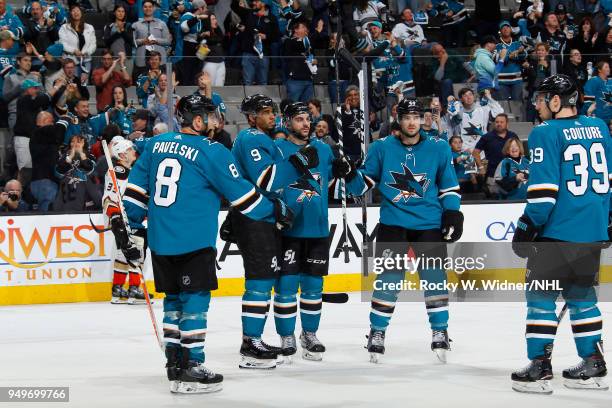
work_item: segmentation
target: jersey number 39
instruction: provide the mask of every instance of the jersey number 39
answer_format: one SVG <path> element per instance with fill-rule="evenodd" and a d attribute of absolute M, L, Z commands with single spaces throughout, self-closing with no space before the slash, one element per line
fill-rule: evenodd
<path fill-rule="evenodd" d="M 594 192 L 598 194 L 605 194 L 609 192 L 610 186 L 608 175 L 608 168 L 606 159 L 604 146 L 600 143 L 593 143 L 588 150 L 583 146 L 577 144 L 568 146 L 564 152 L 564 161 L 574 161 L 577 157 L 577 162 L 574 166 L 575 175 L 580 179 L 567 181 L 567 188 L 574 196 L 580 196 L 585 194 L 589 186 L 589 175 L 593 172 L 599 176 L 592 179 L 590 183 Z"/>

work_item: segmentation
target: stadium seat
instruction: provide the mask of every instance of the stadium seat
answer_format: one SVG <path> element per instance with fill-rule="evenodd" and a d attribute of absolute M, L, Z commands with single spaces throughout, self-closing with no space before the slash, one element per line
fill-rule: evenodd
<path fill-rule="evenodd" d="M 196 86 L 182 86 L 178 85 L 174 91 L 174 93 L 182 97 L 183 96 L 189 95 L 194 93 L 199 88 Z"/>
<path fill-rule="evenodd" d="M 319 85 L 315 84 L 314 87 L 314 97 L 322 102 L 326 101 L 330 101 L 329 93 L 327 85 Z"/>
<path fill-rule="evenodd" d="M 242 123 L 246 123 L 246 119 L 244 115 L 240 112 L 240 108 L 239 104 L 233 103 L 226 103 L 226 122 L 230 124 Z"/>
<path fill-rule="evenodd" d="M 272 98 L 274 102 L 281 102 L 280 90 L 278 85 L 267 85 L 265 86 L 245 86 L 244 91 L 245 95 L 262 94 Z"/>
<path fill-rule="evenodd" d="M 213 87 L 213 91 L 219 94 L 226 103 L 231 102 L 241 102 L 245 97 L 244 87 L 240 85 L 241 86 L 231 86 L 217 87 Z"/>
<path fill-rule="evenodd" d="M 530 132 L 534 125 L 530 122 L 513 122 L 509 127 L 509 129 L 517 134 L 521 140 L 527 140 Z"/>

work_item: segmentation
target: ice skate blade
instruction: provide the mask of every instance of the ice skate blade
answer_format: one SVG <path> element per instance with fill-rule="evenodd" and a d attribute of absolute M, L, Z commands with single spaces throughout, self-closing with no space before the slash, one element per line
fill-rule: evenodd
<path fill-rule="evenodd" d="M 370 362 L 376 364 L 378 364 L 380 361 L 382 357 L 382 354 L 378 353 L 370 352 Z"/>
<path fill-rule="evenodd" d="M 110 303 L 113 304 L 125 304 L 129 301 L 127 299 L 123 299 L 116 297 L 112 297 Z"/>
<path fill-rule="evenodd" d="M 276 360 L 277 365 L 292 365 L 293 363 L 293 355 L 280 355 L 280 353 L 277 357 L 277 362 Z"/>
<path fill-rule="evenodd" d="M 126 302 L 130 305 L 139 305 L 144 304 L 147 302 L 143 299 L 137 299 L 131 298 Z M 151 303 L 153 304 L 152 300 Z"/>
<path fill-rule="evenodd" d="M 258 359 L 251 357 L 243 356 L 239 364 L 239 368 L 248 369 L 272 369 L 276 368 L 277 364 L 277 359 Z"/>
<path fill-rule="evenodd" d="M 609 390 L 608 384 L 600 377 L 591 377 L 585 380 L 581 379 L 577 380 L 569 379 L 564 379 L 564 386 L 569 389 L 590 390 L 598 390 L 605 391 Z"/>
<path fill-rule="evenodd" d="M 447 350 L 445 349 L 434 349 L 433 351 L 434 353 L 438 359 L 442 364 L 446 364 L 447 362 Z"/>
<path fill-rule="evenodd" d="M 170 392 L 173 393 L 177 393 L 179 387 L 180 381 L 176 380 L 174 381 L 170 381 Z"/>
<path fill-rule="evenodd" d="M 307 350 L 303 349 L 302 352 L 302 358 L 309 361 L 322 361 L 323 353 L 324 352 L 311 352 Z"/>
<path fill-rule="evenodd" d="M 533 382 L 525 382 L 513 381 L 512 389 L 518 392 L 524 393 L 535 394 L 541 394 L 548 395 L 553 393 L 553 390 L 549 380 L 541 380 Z"/>
<path fill-rule="evenodd" d="M 189 394 L 206 393 L 210 393 L 217 392 L 223 389 L 222 383 L 205 384 L 197 382 L 191 382 L 175 381 L 178 383 L 176 393 Z"/>

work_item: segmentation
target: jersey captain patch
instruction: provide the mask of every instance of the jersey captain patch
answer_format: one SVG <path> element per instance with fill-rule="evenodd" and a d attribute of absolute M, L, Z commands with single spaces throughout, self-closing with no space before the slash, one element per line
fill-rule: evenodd
<path fill-rule="evenodd" d="M 421 173 L 415 174 L 402 162 L 403 173 L 389 171 L 394 181 L 393 183 L 385 183 L 390 187 L 400 191 L 392 201 L 397 202 L 403 199 L 407 203 L 411 197 L 423 198 L 426 190 L 429 185 L 430 181 L 427 177 L 427 173 Z"/>

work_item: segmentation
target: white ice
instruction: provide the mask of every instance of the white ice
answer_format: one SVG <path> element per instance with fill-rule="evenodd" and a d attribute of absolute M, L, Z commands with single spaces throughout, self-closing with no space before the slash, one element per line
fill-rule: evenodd
<path fill-rule="evenodd" d="M 612 407 L 612 392 L 568 390 L 562 386 L 561 369 L 578 362 L 567 317 L 559 329 L 553 360 L 555 375 L 553 396 L 522 395 L 511 390 L 510 372 L 526 365 L 524 333 L 525 306 L 520 303 L 452 303 L 449 333 L 453 341 L 447 365 L 438 364 L 429 348 L 430 334 L 423 303 L 399 303 L 386 338 L 387 351 L 380 365 L 370 364 L 364 346 L 368 323 L 369 304 L 361 301 L 359 294 L 353 294 L 346 305 L 325 304 L 319 336 L 327 348 L 323 362 L 309 362 L 296 358 L 294 364 L 269 371 L 242 370 L 238 368 L 241 323 L 239 298 L 212 298 L 206 343 L 207 366 L 225 376 L 224 389 L 216 394 L 174 395 L 169 392 L 161 353 L 154 338 L 146 307 L 95 303 L 1 307 L 0 312 L 0 386 L 70 386 L 70 407 L 254 407 L 440 407 L 535 407 L 539 408 Z M 604 318 L 604 339 L 612 339 L 612 303 L 599 304 Z M 278 343 L 273 320 L 269 317 L 264 338 L 267 342 Z M 60 407 L 64 404 L 1 404 L 0 406 Z M 155 310 L 159 324 L 162 317 L 161 301 L 156 300 Z"/>

